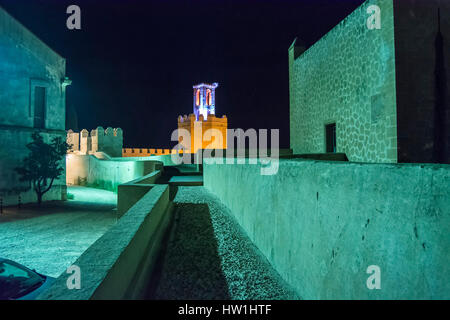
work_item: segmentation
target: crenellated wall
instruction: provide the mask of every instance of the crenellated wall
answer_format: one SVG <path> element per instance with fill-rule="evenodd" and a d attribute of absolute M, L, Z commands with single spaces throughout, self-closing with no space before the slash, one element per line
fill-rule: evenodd
<path fill-rule="evenodd" d="M 168 149 L 164 149 L 144 148 L 123 148 L 122 151 L 122 157 L 144 157 L 153 156 L 168 155 L 175 151 Z"/>
<path fill-rule="evenodd" d="M 72 130 L 68 130 L 67 135 L 67 143 L 72 145 L 71 153 L 76 153 L 85 155 L 99 152 L 103 152 L 112 157 L 122 157 L 123 136 L 123 132 L 121 128 L 114 128 L 108 127 L 106 130 L 100 126 L 95 129 L 91 130 L 91 132 L 85 129 L 81 130 L 80 133 L 74 132 Z"/>

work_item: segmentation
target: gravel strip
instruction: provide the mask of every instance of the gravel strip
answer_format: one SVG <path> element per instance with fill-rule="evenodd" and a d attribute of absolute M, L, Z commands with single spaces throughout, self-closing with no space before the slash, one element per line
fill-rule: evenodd
<path fill-rule="evenodd" d="M 229 209 L 203 187 L 180 187 L 174 201 L 176 207 L 175 220 L 167 246 L 160 267 L 160 276 L 159 281 L 152 293 L 151 298 L 158 299 L 206 299 L 263 300 L 299 299 L 298 295 L 289 287 L 251 241 L 231 215 Z"/>

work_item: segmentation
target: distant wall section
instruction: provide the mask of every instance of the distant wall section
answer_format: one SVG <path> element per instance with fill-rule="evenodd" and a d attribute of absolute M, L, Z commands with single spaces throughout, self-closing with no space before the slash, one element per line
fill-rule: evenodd
<path fill-rule="evenodd" d="M 98 127 L 90 132 L 84 129 L 79 132 L 74 132 L 70 129 L 67 133 L 67 143 L 73 146 L 70 152 L 78 154 L 92 154 L 98 152 L 103 152 L 112 157 L 122 157 L 123 136 L 123 132 L 121 128 L 114 128 L 108 127 L 106 130 L 102 127 Z"/>
<path fill-rule="evenodd" d="M 165 149 L 145 148 L 123 148 L 122 151 L 122 157 L 146 157 L 151 156 L 170 155 L 173 151 L 170 149 Z"/>
<path fill-rule="evenodd" d="M 128 161 L 105 159 L 100 159 L 95 155 L 66 154 L 66 165 L 67 169 L 66 180 L 67 185 L 79 185 L 95 187 L 116 192 L 119 184 L 125 183 L 143 176 L 154 171 L 158 167 L 160 166 L 160 162 L 151 160 L 143 161 L 138 161 L 132 160 Z"/>

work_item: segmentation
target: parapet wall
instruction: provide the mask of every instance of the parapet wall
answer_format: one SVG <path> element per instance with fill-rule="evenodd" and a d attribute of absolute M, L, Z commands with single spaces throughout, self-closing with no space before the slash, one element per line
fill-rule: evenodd
<path fill-rule="evenodd" d="M 69 185 L 81 185 L 95 187 L 116 192 L 119 184 L 127 182 L 143 176 L 151 172 L 160 167 L 161 162 L 152 160 L 136 161 L 132 160 L 128 161 L 120 159 L 114 160 L 100 159 L 95 155 L 66 154 L 66 183 Z"/>
<path fill-rule="evenodd" d="M 215 116 L 216 115 L 209 115 L 206 120 L 205 120 L 203 115 L 199 115 L 199 119 L 198 121 L 206 123 L 218 123 L 227 124 L 227 119 L 226 115 L 224 115 L 220 118 Z M 197 121 L 195 115 L 196 114 L 189 114 L 189 116 L 186 115 L 182 116 L 180 115 L 178 118 L 178 123 L 190 123 L 196 121 Z"/>
<path fill-rule="evenodd" d="M 122 151 L 122 157 L 146 157 L 151 156 L 170 155 L 173 151 L 170 149 L 165 149 L 145 148 L 123 148 Z"/>
<path fill-rule="evenodd" d="M 204 164 L 204 185 L 229 207 L 236 219 L 251 239 L 285 280 L 305 299 L 450 299 L 450 188 L 450 165 L 422 165 L 368 164 L 303 160 L 291 160 L 280 160 L 278 174 L 270 176 L 260 175 L 261 165 L 228 165 Z M 366 285 L 368 277 L 367 268 L 372 265 L 380 266 L 381 273 L 381 290 L 369 290 Z"/>
<path fill-rule="evenodd" d="M 98 127 L 90 132 L 85 129 L 81 130 L 80 133 L 76 133 L 71 130 L 67 131 L 67 143 L 72 145 L 72 153 L 76 153 L 85 155 L 97 152 L 103 152 L 112 157 L 122 157 L 123 136 L 123 132 L 121 128 L 114 128 L 108 127 L 106 130 L 102 127 Z"/>
<path fill-rule="evenodd" d="M 141 186 L 144 191 L 135 204 L 119 219 L 117 223 L 83 253 L 74 264 L 81 269 L 81 289 L 68 289 L 67 283 L 71 274 L 64 272 L 58 277 L 53 285 L 39 296 L 36 300 L 109 300 L 132 299 L 145 299 L 148 284 L 156 264 L 157 258 L 160 253 L 162 242 L 172 219 L 172 208 L 169 198 L 169 189 L 167 185 L 155 185 L 151 186 Z"/>

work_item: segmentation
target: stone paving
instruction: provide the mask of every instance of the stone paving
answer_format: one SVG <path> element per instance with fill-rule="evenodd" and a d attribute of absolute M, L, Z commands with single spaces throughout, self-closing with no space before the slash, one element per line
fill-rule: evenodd
<path fill-rule="evenodd" d="M 83 187 L 68 187 L 68 193 L 73 196 L 73 200 L 44 202 L 40 208 L 35 205 L 24 205 L 19 209 L 15 207 L 6 207 L 0 215 L 0 257 L 10 259 L 22 264 L 43 274 L 56 277 L 66 270 L 86 249 L 109 229 L 116 221 L 116 210 L 117 195 L 109 191 Z"/>

